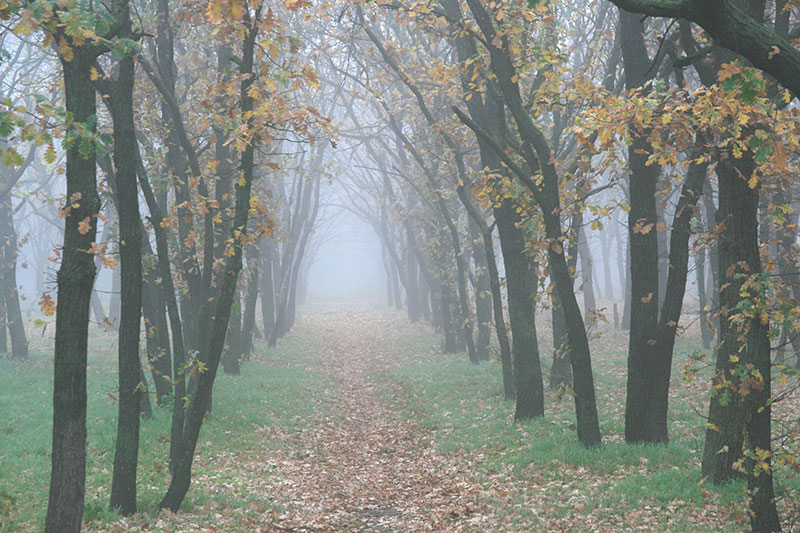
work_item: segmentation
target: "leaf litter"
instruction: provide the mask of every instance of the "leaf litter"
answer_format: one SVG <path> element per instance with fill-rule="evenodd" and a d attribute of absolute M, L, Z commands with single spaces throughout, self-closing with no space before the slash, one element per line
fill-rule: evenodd
<path fill-rule="evenodd" d="M 650 531 L 655 523 L 670 525 L 673 521 L 662 514 L 685 515 L 689 506 L 698 530 L 731 530 L 730 509 L 720 505 L 713 491 L 697 509 L 681 501 L 618 510 L 591 506 L 586 495 L 611 491 L 630 473 L 648 470 L 646 458 L 639 466 L 620 465 L 617 472 L 599 474 L 576 464 L 550 464 L 543 471 L 558 468 L 562 475 L 552 479 L 534 466 L 521 471 L 509 465 L 486 470 L 481 450 L 439 451 L 436 439 L 445 430 L 410 418 L 385 395 L 388 373 L 404 366 L 440 356 L 425 342 L 417 346 L 395 340 L 429 336 L 422 325 L 409 325 L 399 312 L 349 307 L 310 307 L 299 320 L 290 335 L 317 339 L 322 348 L 301 361 L 306 368 L 331 378 L 320 387 L 330 388 L 324 400 L 331 412 L 307 423 L 289 426 L 264 424 L 255 428 L 265 442 L 263 449 L 232 450 L 211 455 L 198 451 L 196 475 L 189 493 L 225 494 L 235 493 L 252 500 L 246 505 L 229 505 L 223 497 L 173 514 L 163 513 L 154 518 L 144 513 L 114 522 L 109 530 L 313 532 L 344 531 L 377 532 L 434 531 Z M 402 404 L 403 397 L 417 393 L 396 382 L 391 393 Z M 483 416 L 481 401 L 475 407 L 476 416 Z M 525 428 L 509 424 L 511 430 L 525 433 Z M 305 391 L 298 391 L 296 401 L 304 401 Z"/>

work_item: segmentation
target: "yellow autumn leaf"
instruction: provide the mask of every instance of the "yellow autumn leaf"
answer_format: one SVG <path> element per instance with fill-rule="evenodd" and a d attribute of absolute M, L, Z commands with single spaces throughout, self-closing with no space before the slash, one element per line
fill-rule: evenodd
<path fill-rule="evenodd" d="M 58 48 L 59 53 L 62 57 L 65 62 L 70 62 L 74 58 L 74 54 L 72 48 L 64 37 L 59 37 Z"/>
<path fill-rule="evenodd" d="M 49 295 L 44 294 L 39 302 L 40 308 L 46 316 L 52 316 L 56 310 L 56 306 L 52 299 L 51 299 Z"/>
<path fill-rule="evenodd" d="M 748 181 L 748 187 L 751 189 L 755 189 L 758 184 L 758 179 L 756 175 L 754 174 Z"/>
<path fill-rule="evenodd" d="M 91 220 L 89 216 L 88 216 L 79 222 L 78 226 L 78 230 L 80 234 L 85 235 L 90 231 L 91 227 Z"/>

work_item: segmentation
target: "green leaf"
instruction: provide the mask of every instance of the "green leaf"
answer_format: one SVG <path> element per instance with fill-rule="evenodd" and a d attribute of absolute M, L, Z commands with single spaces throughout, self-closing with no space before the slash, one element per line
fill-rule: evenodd
<path fill-rule="evenodd" d="M 21 166 L 24 162 L 24 157 L 20 154 L 13 148 L 9 148 L 3 153 L 2 160 L 2 164 L 8 167 L 17 166 Z"/>
<path fill-rule="evenodd" d="M 56 159 L 56 152 L 52 143 L 53 142 L 49 143 L 44 155 L 44 158 L 47 163 L 50 164 L 54 163 Z"/>
<path fill-rule="evenodd" d="M 83 136 L 80 138 L 79 151 L 80 154 L 83 158 L 88 159 L 94 155 L 94 143 L 92 137 L 87 136 Z"/>

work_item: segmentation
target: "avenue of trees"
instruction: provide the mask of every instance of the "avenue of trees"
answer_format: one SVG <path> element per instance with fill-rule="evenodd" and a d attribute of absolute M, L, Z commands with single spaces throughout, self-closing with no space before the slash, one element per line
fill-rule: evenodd
<path fill-rule="evenodd" d="M 87 350 L 92 322 L 119 331 L 118 426 L 109 506 L 125 515 L 137 512 L 136 477 L 140 418 L 157 408 L 171 410 L 170 475 L 160 508 L 178 512 L 190 486 L 193 460 L 219 368 L 234 376 L 244 371 L 256 337 L 273 346 L 290 331 L 307 291 L 310 264 L 327 221 L 326 206 L 337 205 L 366 223 L 380 240 L 388 305 L 404 309 L 410 322 L 427 322 L 441 335 L 443 352 L 463 352 L 474 365 L 497 358 L 506 399 L 515 402 L 514 421 L 545 417 L 545 387 L 573 398 L 577 440 L 587 448 L 602 447 L 590 339 L 592 325 L 604 320 L 629 333 L 624 438 L 630 444 L 663 445 L 669 441 L 670 387 L 676 338 L 687 328 L 699 330 L 706 352 L 691 363 L 715 367 L 705 425 L 702 476 L 713 485 L 744 478 L 749 492 L 748 515 L 753 531 L 780 531 L 775 470 L 788 477 L 800 471 L 800 428 L 795 420 L 773 420 L 772 405 L 794 393 L 800 364 L 800 286 L 797 254 L 800 66 L 800 14 L 789 0 L 499 0 L 264 2 L 260 0 L 60 2 L 14 0 L 3 5 L 0 130 L 0 319 L 0 349 L 16 359 L 27 360 L 26 320 L 17 278 L 21 250 L 26 250 L 25 267 L 35 272 L 39 328 L 54 320 L 53 449 L 46 531 L 80 531 L 84 504 Z M 553 346 L 540 346 L 536 326 L 546 316 L 553 330 Z M 97 290 L 95 279 L 102 270 L 110 271 L 111 297 Z M 797 495 L 788 494 L 784 509 L 798 508 Z"/>

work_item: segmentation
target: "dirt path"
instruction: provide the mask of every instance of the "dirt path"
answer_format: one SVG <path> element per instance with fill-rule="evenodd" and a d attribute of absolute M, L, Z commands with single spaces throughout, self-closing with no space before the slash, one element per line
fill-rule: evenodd
<path fill-rule="evenodd" d="M 341 417 L 312 430 L 284 435 L 291 451 L 274 460 L 273 476 L 287 481 L 277 487 L 276 500 L 288 503 L 292 507 L 278 522 L 286 531 L 376 531 L 380 532 L 482 530 L 491 520 L 475 501 L 479 499 L 478 486 L 456 454 L 444 454 L 437 452 L 426 431 L 403 422 L 376 397 L 378 386 L 374 377 L 378 373 L 388 371 L 407 355 L 391 347 L 391 339 L 410 327 L 398 324 L 397 316 L 350 310 L 313 316 L 302 323 L 293 334 L 314 336 L 323 341 L 324 352 L 319 354 L 323 372 L 331 376 L 341 389 L 335 410 Z"/>

